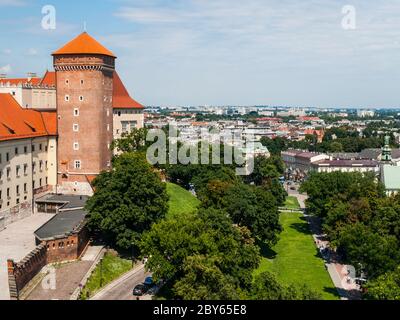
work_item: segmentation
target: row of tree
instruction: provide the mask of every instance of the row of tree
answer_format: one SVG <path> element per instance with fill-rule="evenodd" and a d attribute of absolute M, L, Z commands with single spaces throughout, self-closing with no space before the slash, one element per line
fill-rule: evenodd
<path fill-rule="evenodd" d="M 87 203 L 90 229 L 99 233 L 113 245 L 126 250 L 134 247 L 137 255 L 145 255 L 149 257 L 147 267 L 154 273 L 154 278 L 167 280 L 163 293 L 164 297 L 174 299 L 312 299 L 319 298 L 319 295 L 306 288 L 280 285 L 273 274 L 263 273 L 254 278 L 253 274 L 260 262 L 260 245 L 269 246 L 275 244 L 281 230 L 278 207 L 283 204 L 286 194 L 278 179 L 283 174 L 283 164 L 279 158 L 257 158 L 254 172 L 250 176 L 243 178 L 236 175 L 232 165 L 173 165 L 167 164 L 157 168 L 151 166 L 147 163 L 145 155 L 146 146 L 143 140 L 143 131 L 135 131 L 115 143 L 123 152 L 113 160 L 113 170 L 100 175 L 94 180 L 95 194 Z M 179 216 L 165 217 L 168 210 L 168 197 L 165 183 L 161 182 L 160 171 L 164 174 L 168 179 L 185 187 L 194 189 L 201 203 L 197 211 L 183 214 Z"/>
<path fill-rule="evenodd" d="M 326 130 L 324 137 L 322 142 L 318 142 L 318 137 L 315 135 L 307 135 L 303 141 L 294 141 L 281 137 L 277 137 L 273 139 L 263 137 L 261 141 L 263 145 L 267 147 L 272 154 L 278 155 L 283 151 L 290 149 L 296 149 L 327 153 L 325 152 L 336 153 L 340 152 L 357 153 L 365 149 L 374 148 L 381 148 L 384 143 L 384 136 L 388 134 L 391 139 L 391 146 L 397 147 L 393 133 L 389 132 L 383 133 L 379 130 L 379 126 L 371 124 L 363 131 L 363 135 L 361 137 L 359 132 L 349 127 L 339 127 Z"/>
<path fill-rule="evenodd" d="M 400 299 L 400 282 L 396 281 L 399 277 L 400 255 L 400 195 L 389 197 L 385 196 L 384 188 L 376 179 L 373 174 L 347 173 L 336 172 L 313 174 L 302 186 L 300 190 L 308 194 L 307 206 L 309 213 L 319 216 L 323 223 L 323 228 L 332 244 L 342 256 L 346 262 L 356 267 L 359 273 L 364 272 L 369 281 L 366 287 L 366 297 L 372 299 Z M 397 289 L 397 295 L 393 294 Z"/>

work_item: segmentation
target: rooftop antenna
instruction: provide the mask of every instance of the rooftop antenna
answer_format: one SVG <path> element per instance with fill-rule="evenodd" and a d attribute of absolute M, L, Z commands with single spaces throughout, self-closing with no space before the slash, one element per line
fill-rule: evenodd
<path fill-rule="evenodd" d="M 86 21 L 84 21 L 83 26 L 84 32 L 87 32 L 87 25 Z"/>

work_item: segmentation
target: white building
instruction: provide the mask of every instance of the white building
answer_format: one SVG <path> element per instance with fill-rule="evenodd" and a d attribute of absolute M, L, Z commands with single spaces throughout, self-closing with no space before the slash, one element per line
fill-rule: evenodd
<path fill-rule="evenodd" d="M 0 216 L 4 219 L 2 223 L 6 225 L 29 215 L 33 213 L 33 201 L 36 196 L 53 189 L 56 184 L 56 157 L 57 153 L 56 132 L 56 114 L 51 112 L 41 112 L 23 109 L 10 94 L 0 94 Z"/>
<path fill-rule="evenodd" d="M 36 77 L 36 74 L 29 74 L 27 78 L 6 78 L 4 77 L 0 78 L 0 93 L 7 93 L 12 95 L 15 99 L 23 108 L 41 110 L 56 110 L 56 97 L 55 74 L 56 73 L 47 71 L 43 78 Z"/>

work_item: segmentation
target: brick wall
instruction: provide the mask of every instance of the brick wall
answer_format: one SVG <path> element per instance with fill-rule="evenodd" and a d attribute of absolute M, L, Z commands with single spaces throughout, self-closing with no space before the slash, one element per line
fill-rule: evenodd
<path fill-rule="evenodd" d="M 10 295 L 12 299 L 18 298 L 20 292 L 31 279 L 37 275 L 40 271 L 47 263 L 47 255 L 46 246 L 42 244 L 38 246 L 31 252 L 20 262 L 16 263 L 12 260 L 7 260 L 10 292 Z"/>
<path fill-rule="evenodd" d="M 83 226 L 75 233 L 62 239 L 49 240 L 40 244 L 21 261 L 17 263 L 12 260 L 8 260 L 8 272 L 10 293 L 11 299 L 17 299 L 21 291 L 41 270 L 46 264 L 59 263 L 79 259 L 88 245 L 89 241 L 89 233 L 87 227 Z"/>
<path fill-rule="evenodd" d="M 20 220 L 28 217 L 32 215 L 32 205 L 30 201 L 26 201 L 14 207 L 4 211 L 0 213 L 0 216 L 4 217 L 4 225 L 6 226 L 10 224 Z"/>

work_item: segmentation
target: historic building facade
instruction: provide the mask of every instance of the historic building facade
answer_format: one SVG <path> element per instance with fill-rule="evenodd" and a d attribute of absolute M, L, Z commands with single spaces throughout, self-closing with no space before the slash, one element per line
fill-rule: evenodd
<path fill-rule="evenodd" d="M 41 78 L 37 78 L 35 74 L 28 74 L 28 77 L 24 78 L 6 78 L 4 75 L 0 77 L 0 93 L 10 93 L 23 108 L 45 111 L 44 110 L 56 110 L 56 97 L 55 76 L 55 72 L 46 71 L 45 75 Z"/>
<path fill-rule="evenodd" d="M 143 126 L 143 121 L 137 110 L 142 114 L 143 107 L 130 97 L 115 70 L 115 55 L 90 36 L 85 32 L 54 53 L 54 68 L 56 72 L 57 105 L 58 143 L 58 191 L 63 193 L 92 194 L 92 189 L 90 183 L 101 171 L 111 169 L 112 150 L 110 148 L 114 135 L 114 123 L 122 132 L 125 125 L 124 121 L 128 122 L 130 128 Z M 131 111 L 127 120 L 114 120 L 127 111 Z"/>
<path fill-rule="evenodd" d="M 0 94 L 0 220 L 0 228 L 24 217 L 31 215 L 34 208 L 33 202 L 36 196 L 53 189 L 56 184 L 56 153 L 57 148 L 56 137 L 55 114 L 23 109 L 10 94 Z"/>

